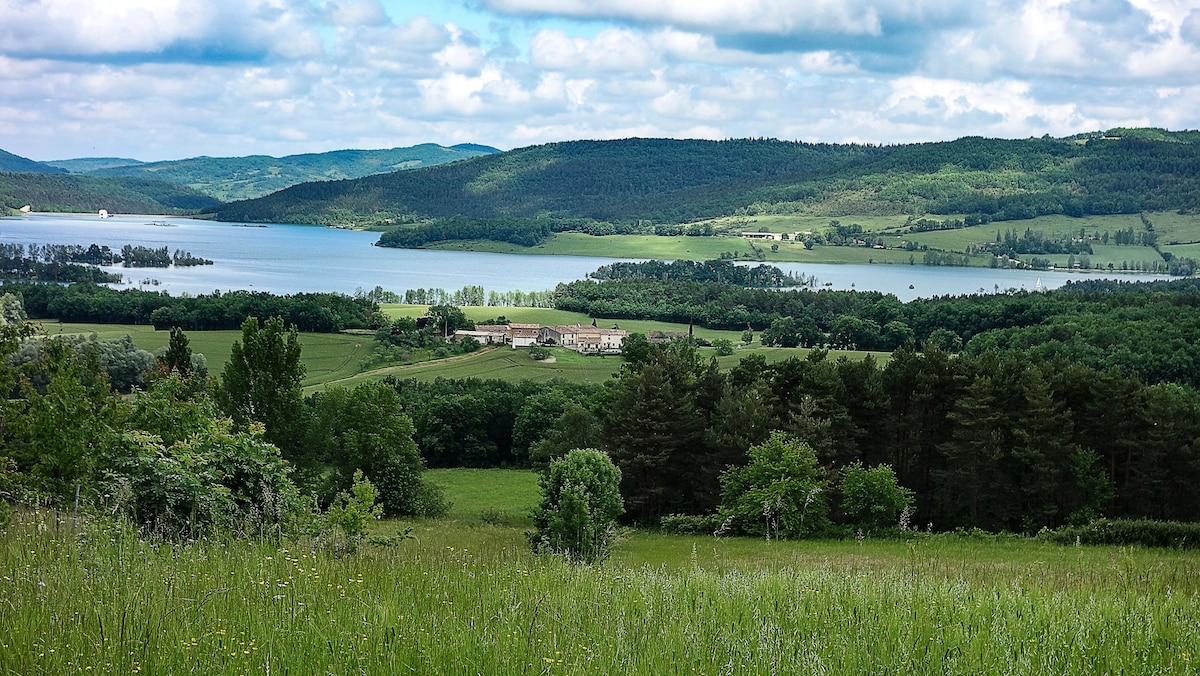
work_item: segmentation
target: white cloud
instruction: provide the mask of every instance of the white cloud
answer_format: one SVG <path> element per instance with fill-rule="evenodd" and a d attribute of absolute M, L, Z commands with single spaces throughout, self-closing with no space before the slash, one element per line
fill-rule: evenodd
<path fill-rule="evenodd" d="M 140 55 L 147 57 L 202 61 L 227 58 L 259 58 L 276 53 L 289 58 L 320 55 L 321 41 L 309 23 L 313 15 L 312 6 L 302 0 L 207 0 L 200 2 L 185 0 L 107 0 L 100 2 L 73 0 L 2 0 L 5 18 L 0 24 L 0 42 L 7 53 L 56 57 L 69 56 Z"/>
<path fill-rule="evenodd" d="M 1022 130 L 1030 129 L 1032 120 L 1047 133 L 1064 135 L 1098 123 L 1081 114 L 1076 105 L 1039 102 L 1032 97 L 1028 83 L 1008 80 L 985 83 L 975 83 L 910 76 L 896 79 L 890 83 L 890 93 L 881 110 L 888 116 L 931 126 L 941 123 L 952 123 L 958 118 L 977 116 L 993 120 L 987 126 L 994 130 L 1003 131 L 1008 135 L 1023 135 Z"/>
<path fill-rule="evenodd" d="M 390 22 L 386 12 L 378 0 L 329 0 L 321 8 L 328 23 L 338 27 L 377 26 L 386 25 Z"/>
<path fill-rule="evenodd" d="M 876 3 L 853 0 L 811 0 L 803 3 L 790 0 L 741 0 L 734 2 L 723 0 L 481 0 L 482 5 L 494 11 L 510 14 L 566 16 L 580 18 L 624 20 L 684 27 L 701 27 L 710 31 L 782 34 L 811 31 L 827 31 L 850 35 L 879 35 L 883 28 L 879 4 L 906 14 L 916 3 Z"/>
<path fill-rule="evenodd" d="M 929 0 L 742 0 L 442 0 L 417 4 L 402 0 L 0 0 L 0 136 L 3 149 L 42 159 L 101 154 L 157 159 L 193 155 L 277 154 L 435 142 L 480 142 L 504 148 L 572 138 L 773 136 L 814 141 L 906 142 L 976 134 L 994 136 L 1060 135 L 1127 124 L 1200 128 L 1200 11 L 1193 0 L 1026 0 L 1018 2 L 948 3 Z"/>
<path fill-rule="evenodd" d="M 592 72 L 606 71 L 615 72 L 639 71 L 656 65 L 659 60 L 649 41 L 642 36 L 626 29 L 606 29 L 591 39 L 570 37 L 560 30 L 541 30 L 533 37 L 530 47 L 532 65 L 541 69 Z"/>

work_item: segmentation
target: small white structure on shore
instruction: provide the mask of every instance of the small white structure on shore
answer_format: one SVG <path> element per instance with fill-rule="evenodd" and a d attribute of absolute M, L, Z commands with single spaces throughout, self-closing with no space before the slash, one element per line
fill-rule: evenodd
<path fill-rule="evenodd" d="M 108 218 L 109 218 L 109 212 L 105 209 L 100 209 L 98 213 L 99 218 L 103 219 Z"/>
<path fill-rule="evenodd" d="M 20 208 L 19 210 L 22 214 L 23 213 L 27 214 L 31 212 L 31 205 L 25 205 Z"/>

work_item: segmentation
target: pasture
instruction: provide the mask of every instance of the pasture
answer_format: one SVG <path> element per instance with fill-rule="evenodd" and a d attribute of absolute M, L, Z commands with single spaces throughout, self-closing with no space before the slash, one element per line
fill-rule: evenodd
<path fill-rule="evenodd" d="M 461 673 L 528 674 L 908 673 L 1141 674 L 1194 673 L 1198 665 L 1200 582 L 1197 553 L 1133 548 L 1065 547 L 1036 540 L 925 535 L 902 541 L 778 541 L 628 532 L 606 563 L 589 568 L 530 553 L 522 525 L 489 525 L 461 515 L 438 520 L 376 523 L 380 535 L 411 527 L 408 538 L 392 546 L 366 545 L 357 555 L 336 557 L 307 541 L 207 541 L 179 544 L 143 540 L 121 526 L 51 513 L 21 512 L 0 538 L 0 673 Z M 433 475 L 469 515 L 528 505 L 531 474 L 502 471 Z"/>
<path fill-rule="evenodd" d="M 307 371 L 302 384 L 306 395 L 332 384 L 350 387 L 362 382 L 379 380 L 389 376 L 429 381 L 439 378 L 472 378 L 543 382 L 554 378 L 580 383 L 599 383 L 610 379 L 617 373 L 623 360 L 618 356 L 585 356 L 564 348 L 551 348 L 554 360 L 534 361 L 525 350 L 498 347 L 440 360 L 370 367 L 369 362 L 373 352 L 373 337 L 369 335 L 301 333 L 302 359 Z M 152 352 L 166 347 L 170 332 L 154 330 L 151 326 L 133 325 L 65 323 L 50 320 L 41 322 L 44 335 L 95 335 L 102 340 L 129 335 L 138 347 Z M 473 320 L 484 320 L 504 314 L 511 321 L 548 324 L 557 323 L 592 323 L 584 314 L 541 308 L 463 307 L 464 312 Z M 240 331 L 193 331 L 186 334 L 193 352 L 205 354 L 211 376 L 219 377 L 230 355 L 233 342 L 241 337 Z M 797 348 L 766 348 L 755 343 L 752 347 L 740 348 L 735 354 L 717 358 L 721 368 L 727 370 L 751 353 L 760 354 L 770 363 L 793 357 L 803 358 L 809 350 Z M 634 320 L 612 322 L 631 331 L 647 333 L 653 329 L 686 332 L 688 325 Z M 428 306 L 406 305 L 386 305 L 382 308 L 390 317 L 423 315 Z M 738 343 L 742 332 L 712 330 L 695 326 L 694 335 L 707 340 L 725 338 Z M 835 352 L 855 360 L 865 357 L 868 352 Z M 706 359 L 714 353 L 711 349 L 701 348 L 702 357 Z M 887 353 L 874 353 L 877 359 L 888 359 Z"/>
<path fill-rule="evenodd" d="M 370 355 L 374 338 L 369 335 L 302 333 L 298 336 L 302 346 L 301 359 L 306 369 L 306 375 L 302 385 L 306 387 L 317 386 L 329 381 L 346 377 L 361 372 L 364 360 Z M 120 338 L 128 334 L 138 347 L 151 352 L 166 347 L 170 336 L 169 331 L 155 331 L 152 326 L 140 325 L 66 323 L 44 319 L 41 323 L 44 335 L 89 335 L 95 333 L 99 339 Z M 219 376 L 230 356 L 233 342 L 241 339 L 241 331 L 192 331 L 186 333 L 192 352 L 206 355 L 210 375 Z"/>

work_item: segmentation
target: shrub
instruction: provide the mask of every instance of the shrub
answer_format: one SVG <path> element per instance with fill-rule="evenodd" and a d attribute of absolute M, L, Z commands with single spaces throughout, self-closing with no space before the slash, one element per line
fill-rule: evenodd
<path fill-rule="evenodd" d="M 427 518 L 435 518 L 443 516 L 449 512 L 452 504 L 446 497 L 444 489 L 439 485 L 429 480 L 425 477 L 421 477 L 414 488 L 412 503 L 412 515 Z"/>
<path fill-rule="evenodd" d="M 711 342 L 718 356 L 726 356 L 734 354 L 735 350 L 734 345 L 732 340 L 725 338 L 719 338 Z"/>
<path fill-rule="evenodd" d="M 700 516 L 676 514 L 672 514 L 661 517 L 660 522 L 660 528 L 664 533 L 683 535 L 712 535 L 720 528 L 722 520 L 718 515 L 706 515 Z"/>
<path fill-rule="evenodd" d="M 873 530 L 895 525 L 901 513 L 912 506 L 914 492 L 899 485 L 895 473 L 889 465 L 881 465 L 871 468 L 864 468 L 861 463 L 856 462 L 842 469 L 843 476 L 841 484 L 842 501 L 841 506 L 848 522 L 852 525 Z"/>
<path fill-rule="evenodd" d="M 0 455 L 0 531 L 4 530 L 12 520 L 12 510 L 8 502 L 16 500 L 16 463 L 7 458 Z"/>
<path fill-rule="evenodd" d="M 528 534 L 535 551 L 558 553 L 570 559 L 591 562 L 602 560 L 608 555 L 616 531 L 615 520 L 624 510 L 619 488 L 621 473 L 606 454 L 594 449 L 575 449 L 550 464 L 540 479 L 542 501 L 534 516 L 535 531 Z"/>
<path fill-rule="evenodd" d="M 123 432 L 109 440 L 105 460 L 104 483 L 116 509 L 125 513 L 145 532 L 167 538 L 195 537 L 224 529 L 260 534 L 279 533 L 282 525 L 298 506 L 296 491 L 288 476 L 289 468 L 275 447 L 262 440 L 261 425 L 248 432 L 232 432 L 230 420 L 211 420 L 211 426 L 167 447 L 159 436 L 141 431 Z"/>
<path fill-rule="evenodd" d="M 550 357 L 551 355 L 550 351 L 546 348 L 538 346 L 531 346 L 529 349 L 529 356 L 534 360 L 541 361 Z"/>
<path fill-rule="evenodd" d="M 722 497 L 719 515 L 730 532 L 786 538 L 799 538 L 823 533 L 829 530 L 828 507 L 825 495 L 828 487 L 812 447 L 782 432 L 776 431 L 762 444 L 749 448 L 750 463 L 746 466 L 727 470 L 721 477 Z"/>
<path fill-rule="evenodd" d="M 1200 549 L 1200 523 L 1167 522 L 1148 520 L 1116 520 L 1098 519 L 1084 526 L 1069 526 L 1042 533 L 1042 537 L 1063 544 L 1111 545 L 1118 546 L 1138 545 L 1148 547 L 1163 547 L 1181 549 Z"/>
<path fill-rule="evenodd" d="M 367 524 L 382 517 L 383 507 L 377 503 L 379 495 L 375 487 L 364 476 L 361 470 L 354 472 L 352 485 L 349 492 L 340 492 L 330 506 L 324 519 L 329 530 L 336 529 L 340 537 L 336 549 L 341 552 L 352 554 L 356 552 L 359 545 L 366 534 Z"/>

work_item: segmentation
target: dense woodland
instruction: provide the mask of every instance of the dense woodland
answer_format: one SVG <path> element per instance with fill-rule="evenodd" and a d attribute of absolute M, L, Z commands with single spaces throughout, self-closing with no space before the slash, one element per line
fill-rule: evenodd
<path fill-rule="evenodd" d="M 128 365 L 148 358 L 127 346 L 56 342 L 17 345 L 10 321 L 6 378 L 23 377 L 19 398 L 5 404 L 30 416 L 5 427 L 5 453 L 39 490 L 65 496 L 72 482 L 97 468 L 149 484 L 170 479 L 147 459 L 166 452 L 133 437 L 108 436 L 131 419 L 164 441 L 176 432 L 149 416 L 150 407 L 188 416 L 186 426 L 223 449 L 254 449 L 256 468 L 332 500 L 361 468 L 387 497 L 390 514 L 442 509 L 419 480 L 420 466 L 540 467 L 576 448 L 600 448 L 619 467 L 627 520 L 641 525 L 686 524 L 701 531 L 843 535 L 870 522 L 845 493 L 867 479 L 890 482 L 907 524 L 937 530 L 972 528 L 1026 532 L 1088 522 L 1098 517 L 1200 521 L 1200 501 L 1192 487 L 1199 481 L 1200 399 L 1190 370 L 1168 360 L 1190 360 L 1196 337 L 1188 310 L 1200 302 L 1200 289 L 1190 280 L 1146 285 L 1097 281 L 1047 293 L 932 299 L 901 304 L 894 297 L 850 292 L 758 291 L 796 312 L 770 324 L 824 316 L 831 329 L 817 329 L 820 342 L 835 341 L 841 317 L 882 326 L 903 322 L 909 338 L 885 360 L 835 358 L 824 349 L 770 364 L 753 353 L 726 371 L 686 339 L 659 346 L 636 333 L 626 341 L 619 376 L 601 385 L 470 380 L 395 381 L 301 398 L 299 344 L 282 319 L 242 322 L 242 338 L 212 393 L 190 374 L 195 367 L 185 350 L 171 349 L 158 361 L 186 380 L 134 379 Z M 226 316 L 306 305 L 317 315 L 330 300 L 350 316 L 373 317 L 371 300 L 317 294 L 275 298 L 256 293 L 174 301 L 162 294 L 117 292 L 93 286 L 9 285 L 0 291 L 20 292 L 31 317 L 44 316 L 52 308 L 104 307 L 103 316 L 168 312 L 222 308 Z M 746 503 L 779 468 L 794 466 L 807 478 L 799 486 L 822 505 L 821 519 L 794 531 L 752 518 Z M 430 341 L 467 322 L 454 307 L 438 308 L 438 323 L 394 322 L 379 331 L 387 341 Z M 729 284 L 618 278 L 585 285 L 622 288 L 634 282 L 665 284 L 640 296 L 668 295 L 669 286 L 704 290 Z M 50 435 L 52 410 L 69 400 L 74 421 L 96 420 L 95 430 Z M 1076 354 L 1061 346 L 1104 345 L 1093 334 L 1106 329 L 1112 343 L 1100 355 Z M 110 397 L 117 387 L 148 388 L 129 408 Z M 104 377 L 103 355 L 122 372 L 121 384 Z M 176 532 L 185 525 L 176 511 L 171 521 L 149 525 Z M 293 468 L 282 471 L 264 442 Z M 896 513 L 872 525 L 886 530 Z"/>
<path fill-rule="evenodd" d="M 653 319 L 702 325 L 710 328 L 758 331 L 764 344 L 786 347 L 834 347 L 844 349 L 893 351 L 912 341 L 919 346 L 932 343 L 948 351 L 981 354 L 991 349 L 1029 351 L 1047 359 L 1059 357 L 1100 369 L 1116 368 L 1149 382 L 1177 382 L 1200 387 L 1200 313 L 1189 311 L 1200 306 L 1200 283 L 1193 279 L 1147 284 L 1133 284 L 1101 280 L 1071 283 L 1053 292 L 1020 292 L 923 299 L 902 303 L 889 293 L 821 290 L 760 290 L 726 284 L 641 278 L 575 282 L 558 286 L 555 307 L 603 318 Z"/>
<path fill-rule="evenodd" d="M 264 292 L 236 291 L 206 295 L 173 297 L 166 293 L 133 289 L 116 290 L 95 284 L 75 284 L 69 285 L 6 283 L 0 286 L 0 293 L 10 293 L 22 299 L 26 311 L 31 318 L 56 319 L 66 322 L 113 323 L 152 325 L 163 331 L 176 327 L 186 330 L 227 330 L 239 328 L 248 316 L 281 317 L 290 325 L 307 332 L 333 332 L 353 328 L 376 328 L 384 322 L 376 303 L 366 298 L 357 298 L 335 293 L 306 293 L 279 296 Z"/>
<path fill-rule="evenodd" d="M 52 175 L 32 173 L 0 173 L 0 211 L 14 211 L 29 205 L 33 211 L 79 213 L 96 212 L 103 208 L 113 213 L 154 214 L 181 214 L 190 213 L 219 204 L 218 200 L 186 186 L 146 177 L 121 177 L 105 178 L 77 175 Z"/>
<path fill-rule="evenodd" d="M 711 282 L 745 287 L 776 288 L 810 286 L 814 283 L 811 278 L 789 274 L 776 267 L 767 265 L 735 265 L 730 259 L 718 259 L 704 262 L 681 260 L 666 262 L 654 260 L 642 262 L 618 262 L 602 266 L 587 276 L 599 280 L 630 279 L 658 279 L 666 281 L 682 281 Z"/>
<path fill-rule="evenodd" d="M 131 163 L 120 166 L 97 168 L 87 172 L 94 177 L 151 177 L 193 187 L 207 195 L 223 201 L 256 198 L 303 182 L 347 179 L 441 164 L 496 152 L 493 148 L 468 144 L 446 147 L 430 143 L 411 147 L 380 150 L 347 150 L 286 156 L 204 157 L 148 163 Z"/>

